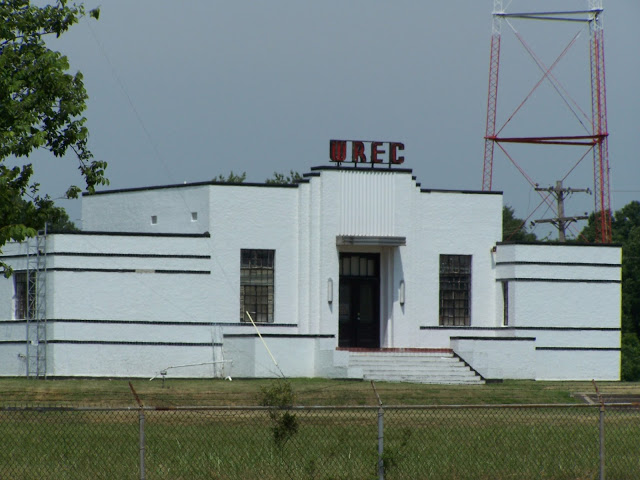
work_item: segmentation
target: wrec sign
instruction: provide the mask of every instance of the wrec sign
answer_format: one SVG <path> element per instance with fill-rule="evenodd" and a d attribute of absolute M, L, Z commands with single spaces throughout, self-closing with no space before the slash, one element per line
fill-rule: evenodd
<path fill-rule="evenodd" d="M 330 140 L 330 161 L 338 163 L 346 162 L 355 164 L 362 163 L 370 163 L 372 167 L 376 164 L 398 165 L 404 163 L 404 157 L 398 155 L 398 152 L 404 150 L 404 144 L 397 142 L 363 141 L 345 140 Z M 369 144 L 369 148 L 365 148 L 365 144 Z M 347 161 L 348 154 L 348 150 L 350 154 Z"/>

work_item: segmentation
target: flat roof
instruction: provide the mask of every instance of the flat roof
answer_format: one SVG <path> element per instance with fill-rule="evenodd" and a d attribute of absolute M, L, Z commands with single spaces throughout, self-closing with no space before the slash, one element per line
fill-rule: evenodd
<path fill-rule="evenodd" d="M 308 183 L 310 178 L 320 176 L 322 171 L 333 171 L 348 172 L 369 173 L 374 172 L 379 173 L 410 174 L 418 187 L 422 186 L 413 174 L 412 169 L 402 168 L 389 168 L 383 167 L 371 168 L 370 166 L 362 167 L 350 167 L 329 165 L 311 167 L 311 172 L 302 174 L 303 179 L 295 183 L 285 184 L 280 183 L 252 182 L 225 182 L 212 180 L 208 181 L 194 182 L 188 182 L 177 184 L 170 184 L 150 186 L 103 190 L 92 192 L 83 192 L 81 196 L 88 196 L 147 191 L 165 189 L 189 188 L 207 186 L 234 186 L 268 188 L 298 188 L 300 183 Z M 442 193 L 502 195 L 503 191 L 490 191 L 454 189 L 442 189 L 420 188 L 421 193 Z"/>

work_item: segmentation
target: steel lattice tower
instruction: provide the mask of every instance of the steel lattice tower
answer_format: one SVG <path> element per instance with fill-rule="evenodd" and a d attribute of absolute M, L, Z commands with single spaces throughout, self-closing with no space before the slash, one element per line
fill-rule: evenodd
<path fill-rule="evenodd" d="M 482 190 L 487 191 L 492 190 L 494 151 L 496 146 L 504 152 L 533 187 L 537 185 L 515 161 L 506 150 L 505 145 L 510 143 L 545 145 L 559 145 L 578 146 L 592 150 L 594 179 L 593 190 L 595 201 L 596 229 L 596 242 L 611 243 L 611 211 L 609 183 L 608 135 L 607 121 L 603 26 L 602 21 L 602 0 L 588 0 L 588 6 L 586 10 L 509 13 L 504 10 L 504 0 L 494 0 L 489 73 L 489 78 Z M 577 37 L 567 46 L 553 64 L 546 66 L 528 47 L 516 32 L 516 34 L 543 73 L 542 77 L 524 101 L 501 128 L 497 129 L 497 114 L 500 54 L 502 36 L 501 31 L 503 23 L 512 19 L 563 22 L 588 22 L 589 28 L 591 87 L 591 108 L 590 131 L 583 135 L 532 136 L 500 137 L 501 131 L 542 82 L 549 82 L 562 97 L 567 92 L 553 73 L 553 69 L 571 46 Z M 566 105 L 572 108 L 570 104 L 573 100 L 563 98 Z"/>

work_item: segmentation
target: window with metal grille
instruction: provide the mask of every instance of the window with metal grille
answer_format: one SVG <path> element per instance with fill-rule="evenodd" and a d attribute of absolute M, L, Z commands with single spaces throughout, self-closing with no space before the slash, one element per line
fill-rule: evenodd
<path fill-rule="evenodd" d="M 34 318 L 35 310 L 35 302 L 36 296 L 35 292 L 36 278 L 36 271 L 30 271 L 28 275 L 24 270 L 20 272 L 14 272 L 14 290 L 15 319 L 23 319 Z"/>
<path fill-rule="evenodd" d="M 471 271 L 471 255 L 440 255 L 440 272 L 439 313 L 440 325 L 447 326 L 470 326 Z"/>
<path fill-rule="evenodd" d="M 240 315 L 241 321 L 250 321 L 246 313 L 249 312 L 254 322 L 273 323 L 274 319 L 274 283 L 275 261 L 275 250 L 241 249 L 240 285 Z"/>

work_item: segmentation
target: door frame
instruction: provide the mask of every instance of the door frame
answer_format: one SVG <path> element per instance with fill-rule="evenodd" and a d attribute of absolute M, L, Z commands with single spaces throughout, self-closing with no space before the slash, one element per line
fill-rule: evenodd
<path fill-rule="evenodd" d="M 339 304 L 338 325 L 338 347 L 343 348 L 368 348 L 379 349 L 381 344 L 381 256 L 379 252 L 339 252 L 339 288 L 338 300 Z M 360 329 L 358 324 L 359 320 L 354 315 L 356 309 L 353 304 L 360 301 L 360 295 L 364 292 L 360 287 L 365 284 L 373 285 L 372 312 L 372 318 L 370 329 L 365 332 L 370 335 L 358 336 Z M 357 272 L 353 272 L 353 259 L 347 266 L 343 263 L 346 258 L 359 258 Z M 348 302 L 343 297 L 344 288 L 348 283 L 350 290 Z M 346 327 L 344 317 L 345 313 L 348 317 Z M 349 306 L 344 308 L 346 302 Z M 369 263 L 373 259 L 373 264 Z"/>

